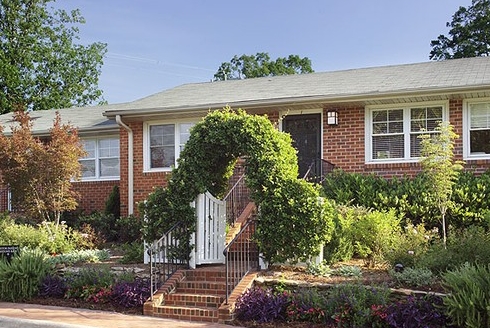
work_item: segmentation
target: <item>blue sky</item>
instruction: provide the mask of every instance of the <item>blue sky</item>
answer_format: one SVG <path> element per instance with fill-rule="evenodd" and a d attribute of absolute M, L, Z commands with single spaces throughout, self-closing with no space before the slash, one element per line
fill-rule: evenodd
<path fill-rule="evenodd" d="M 53 6 L 66 9 L 80 9 L 87 22 L 81 26 L 79 42 L 83 44 L 99 41 L 108 44 L 108 52 L 105 57 L 99 84 L 107 101 L 113 103 L 132 101 L 182 84 L 210 81 L 221 63 L 229 61 L 234 55 L 251 54 L 266 52 L 274 59 L 292 54 L 310 58 L 316 72 L 429 61 L 430 42 L 440 34 L 448 34 L 446 24 L 460 6 L 471 6 L 471 0 L 307 0 L 300 1 L 286 0 L 251 0 L 245 1 L 217 0 L 59 0 Z"/>

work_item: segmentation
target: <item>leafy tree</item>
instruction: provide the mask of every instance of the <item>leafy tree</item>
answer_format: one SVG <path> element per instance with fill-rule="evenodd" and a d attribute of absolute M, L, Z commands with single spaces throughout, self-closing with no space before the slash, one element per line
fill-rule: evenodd
<path fill-rule="evenodd" d="M 290 55 L 286 58 L 282 58 L 280 57 L 275 60 L 271 60 L 269 54 L 261 52 L 254 55 L 243 55 L 239 57 L 236 55 L 232 58 L 230 62 L 223 62 L 214 76 L 214 80 L 241 79 L 283 75 L 302 74 L 314 72 L 311 66 L 311 60 L 306 57 L 301 58 L 297 55 Z"/>
<path fill-rule="evenodd" d="M 1 0 L 0 5 L 0 114 L 20 109 L 38 110 L 64 108 L 75 106 L 84 106 L 98 101 L 103 102 L 102 92 L 97 85 L 106 45 L 101 43 L 95 43 L 85 46 L 75 43 L 78 38 L 78 25 L 85 22 L 78 9 L 68 12 L 61 10 L 48 9 L 47 4 L 53 0 Z"/>
<path fill-rule="evenodd" d="M 75 194 L 71 189 L 71 179 L 80 178 L 81 169 L 78 159 L 85 154 L 76 129 L 70 125 L 61 124 L 61 119 L 58 112 L 51 129 L 49 138 L 43 140 L 32 135 L 32 122 L 27 112 L 17 111 L 14 115 L 14 120 L 17 124 L 12 124 L 12 136 L 6 136 L 3 132 L 4 127 L 0 126 L 0 169 L 2 181 L 9 185 L 12 193 L 12 202 L 15 207 L 24 211 L 33 218 L 59 223 L 61 212 L 68 210 L 74 210 L 77 205 Z"/>
<path fill-rule="evenodd" d="M 435 40 L 431 40 L 431 50 L 429 58 L 435 60 L 444 60 L 448 59 L 487 56 L 490 54 L 490 0 L 472 0 L 472 5 L 466 8 L 461 6 L 459 8 L 452 17 L 452 21 L 445 24 L 450 28 L 448 36 L 441 35 Z"/>
<path fill-rule="evenodd" d="M 451 195 L 452 195 L 453 186 L 458 178 L 459 173 L 463 167 L 461 161 L 454 161 L 454 140 L 460 137 L 453 131 L 452 125 L 448 122 L 442 122 L 436 129 L 436 133 L 432 134 L 424 134 L 420 135 L 421 143 L 421 165 L 428 178 L 429 187 L 428 191 L 433 199 L 441 214 L 443 234 L 443 242 L 446 246 L 447 235 L 446 230 L 446 213 L 448 208 L 452 203 Z"/>

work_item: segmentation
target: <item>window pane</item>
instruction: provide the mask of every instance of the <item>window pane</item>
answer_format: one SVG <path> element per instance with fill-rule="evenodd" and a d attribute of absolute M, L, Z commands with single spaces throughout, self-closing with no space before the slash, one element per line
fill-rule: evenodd
<path fill-rule="evenodd" d="M 439 106 L 437 107 L 411 108 L 410 112 L 411 118 L 411 132 L 429 131 L 433 131 L 438 125 L 442 120 L 442 107 Z"/>
<path fill-rule="evenodd" d="M 172 146 L 152 147 L 150 149 L 150 154 L 151 168 L 161 168 L 170 167 L 174 165 L 175 161 L 175 150 L 173 144 Z"/>
<path fill-rule="evenodd" d="M 473 129 L 483 128 L 484 129 L 490 129 L 490 103 L 483 103 L 481 104 L 472 104 L 470 108 L 470 128 Z"/>
<path fill-rule="evenodd" d="M 386 134 L 388 131 L 388 127 L 387 123 L 374 123 L 373 126 L 373 134 Z"/>
<path fill-rule="evenodd" d="M 490 154 L 490 129 L 488 130 L 480 130 L 470 131 L 470 153 L 474 155 L 479 154 Z"/>
<path fill-rule="evenodd" d="M 120 169 L 119 168 L 119 158 L 114 158 L 110 159 L 101 159 L 100 162 L 100 176 L 102 177 L 115 176 L 119 176 Z"/>
<path fill-rule="evenodd" d="M 403 133 L 403 110 L 385 110 L 381 111 L 373 111 L 373 134 L 401 133 Z"/>
<path fill-rule="evenodd" d="M 399 109 L 395 110 L 389 110 L 388 113 L 388 120 L 391 121 L 403 121 L 403 111 L 402 109 Z"/>
<path fill-rule="evenodd" d="M 385 110 L 381 111 L 373 111 L 373 122 L 386 122 L 387 120 L 387 111 Z"/>
<path fill-rule="evenodd" d="M 154 125 L 150 126 L 150 146 L 166 146 L 174 144 L 175 136 L 175 126 L 172 124 L 168 124 L 166 125 Z"/>
<path fill-rule="evenodd" d="M 96 141 L 92 139 L 83 139 L 85 140 L 81 140 L 83 146 L 87 154 L 86 155 L 84 158 L 95 158 L 96 154 L 95 156 Z"/>
<path fill-rule="evenodd" d="M 119 157 L 119 139 L 100 139 L 99 142 L 99 157 Z"/>
<path fill-rule="evenodd" d="M 403 121 L 397 121 L 395 122 L 390 122 L 388 126 L 388 132 L 391 133 L 403 133 Z"/>
<path fill-rule="evenodd" d="M 373 159 L 381 159 L 400 158 L 404 158 L 404 139 L 403 135 L 393 135 L 389 136 L 373 136 L 373 153 L 372 155 Z"/>
<path fill-rule="evenodd" d="M 80 160 L 81 168 L 81 174 L 82 178 L 93 177 L 95 177 L 95 160 Z"/>
<path fill-rule="evenodd" d="M 411 131 L 414 132 L 418 132 L 427 129 L 426 122 L 425 120 L 412 120 L 411 123 Z"/>
<path fill-rule="evenodd" d="M 428 108 L 427 109 L 427 118 L 429 119 L 438 120 L 442 121 L 442 107 L 430 107 Z"/>

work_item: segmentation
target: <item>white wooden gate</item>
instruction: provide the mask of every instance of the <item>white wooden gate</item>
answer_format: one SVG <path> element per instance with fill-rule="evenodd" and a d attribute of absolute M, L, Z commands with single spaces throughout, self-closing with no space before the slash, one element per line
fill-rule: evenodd
<path fill-rule="evenodd" d="M 196 265 L 205 264 L 224 264 L 225 260 L 223 252 L 225 246 L 226 228 L 226 203 L 216 198 L 208 192 L 204 194 L 200 194 L 195 203 L 197 222 L 195 237 L 194 251 L 191 257 L 191 261 L 190 266 L 194 268 Z"/>

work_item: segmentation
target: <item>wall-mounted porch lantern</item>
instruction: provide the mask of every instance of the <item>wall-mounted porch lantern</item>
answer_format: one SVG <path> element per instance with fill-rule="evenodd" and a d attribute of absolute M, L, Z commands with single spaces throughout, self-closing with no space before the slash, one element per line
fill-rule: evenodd
<path fill-rule="evenodd" d="M 327 124 L 331 126 L 335 126 L 338 125 L 338 111 L 334 110 L 328 110 L 327 113 Z"/>

